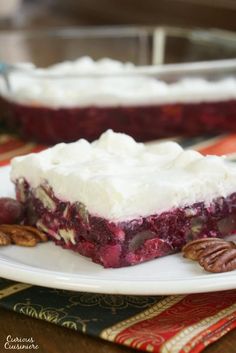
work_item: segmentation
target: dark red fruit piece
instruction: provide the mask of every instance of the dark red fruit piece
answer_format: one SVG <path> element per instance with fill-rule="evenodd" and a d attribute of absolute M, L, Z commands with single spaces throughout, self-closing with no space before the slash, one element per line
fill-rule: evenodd
<path fill-rule="evenodd" d="M 24 209 L 21 203 L 15 199 L 6 197 L 2 197 L 1 199 L 0 197 L 0 224 L 15 224 L 19 223 L 23 220 L 24 210 Z"/>

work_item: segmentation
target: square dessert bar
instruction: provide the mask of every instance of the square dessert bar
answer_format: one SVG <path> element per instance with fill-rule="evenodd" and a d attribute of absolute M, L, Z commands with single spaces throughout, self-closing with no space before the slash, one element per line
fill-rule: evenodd
<path fill-rule="evenodd" d="M 46 232 L 53 241 L 64 248 L 73 250 L 106 267 L 119 267 L 133 265 L 179 251 L 190 240 L 205 237 L 221 237 L 236 231 L 236 166 L 222 157 L 212 156 L 203 156 L 196 151 L 184 150 L 175 142 L 162 142 L 155 144 L 136 143 L 130 136 L 107 130 L 98 140 L 91 143 L 83 139 L 69 144 L 61 143 L 40 153 L 14 158 L 12 162 L 11 179 L 15 183 L 17 199 L 26 206 L 26 221 Z"/>

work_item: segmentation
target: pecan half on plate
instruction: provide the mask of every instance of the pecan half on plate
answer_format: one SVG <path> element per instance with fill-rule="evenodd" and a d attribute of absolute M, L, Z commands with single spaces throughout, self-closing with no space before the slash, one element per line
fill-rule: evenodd
<path fill-rule="evenodd" d="M 15 244 L 21 246 L 32 247 L 36 245 L 37 243 L 41 242 L 45 242 L 47 241 L 47 237 L 45 234 L 34 227 L 22 225 L 9 225 L 3 224 L 1 225 L 0 226 L 0 246 L 2 245 Z"/>
<path fill-rule="evenodd" d="M 225 240 L 218 238 L 202 238 L 188 243 L 184 246 L 182 250 L 184 257 L 189 259 L 198 261 L 199 263 L 206 271 L 216 273 L 231 271 L 236 269 L 236 245 L 234 242 Z"/>

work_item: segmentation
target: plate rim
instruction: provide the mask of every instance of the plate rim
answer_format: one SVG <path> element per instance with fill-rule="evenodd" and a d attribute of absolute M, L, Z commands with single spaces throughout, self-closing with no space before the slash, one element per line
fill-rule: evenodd
<path fill-rule="evenodd" d="M 216 284 L 216 278 L 222 277 L 222 274 L 209 274 L 209 279 L 205 276 L 199 279 L 195 277 L 191 279 L 191 287 L 186 284 L 186 280 L 182 279 L 176 279 L 158 281 L 150 280 L 137 280 L 132 282 L 132 286 L 126 285 L 131 281 L 125 280 L 97 279 L 93 277 L 75 274 L 71 274 L 39 268 L 33 266 L 11 262 L 0 258 L 0 276 L 14 281 L 21 282 L 33 285 L 66 290 L 94 293 L 132 295 L 164 295 L 187 294 L 209 292 L 236 289 L 236 284 L 233 283 L 232 276 L 236 278 L 232 273 L 219 279 L 221 280 Z M 77 278 L 77 281 L 71 281 Z"/>

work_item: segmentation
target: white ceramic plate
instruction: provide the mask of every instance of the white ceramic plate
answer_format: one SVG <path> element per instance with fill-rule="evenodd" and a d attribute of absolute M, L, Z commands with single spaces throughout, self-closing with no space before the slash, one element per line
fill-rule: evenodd
<path fill-rule="evenodd" d="M 194 262 L 186 260 L 179 254 L 169 256 L 132 267 L 117 269 L 104 269 L 99 265 L 93 263 L 88 259 L 69 250 L 64 250 L 50 242 L 51 243 L 41 244 L 33 248 L 27 248 L 12 246 L 4 247 L 0 248 L 0 276 L 10 279 L 27 283 L 49 287 L 79 291 L 119 294 L 149 295 L 168 294 L 191 293 L 232 289 L 236 289 L 236 271 L 220 274 L 210 274 L 205 272 Z M 0 196 L 14 196 L 14 191 L 9 179 L 9 167 L 0 168 Z"/>

